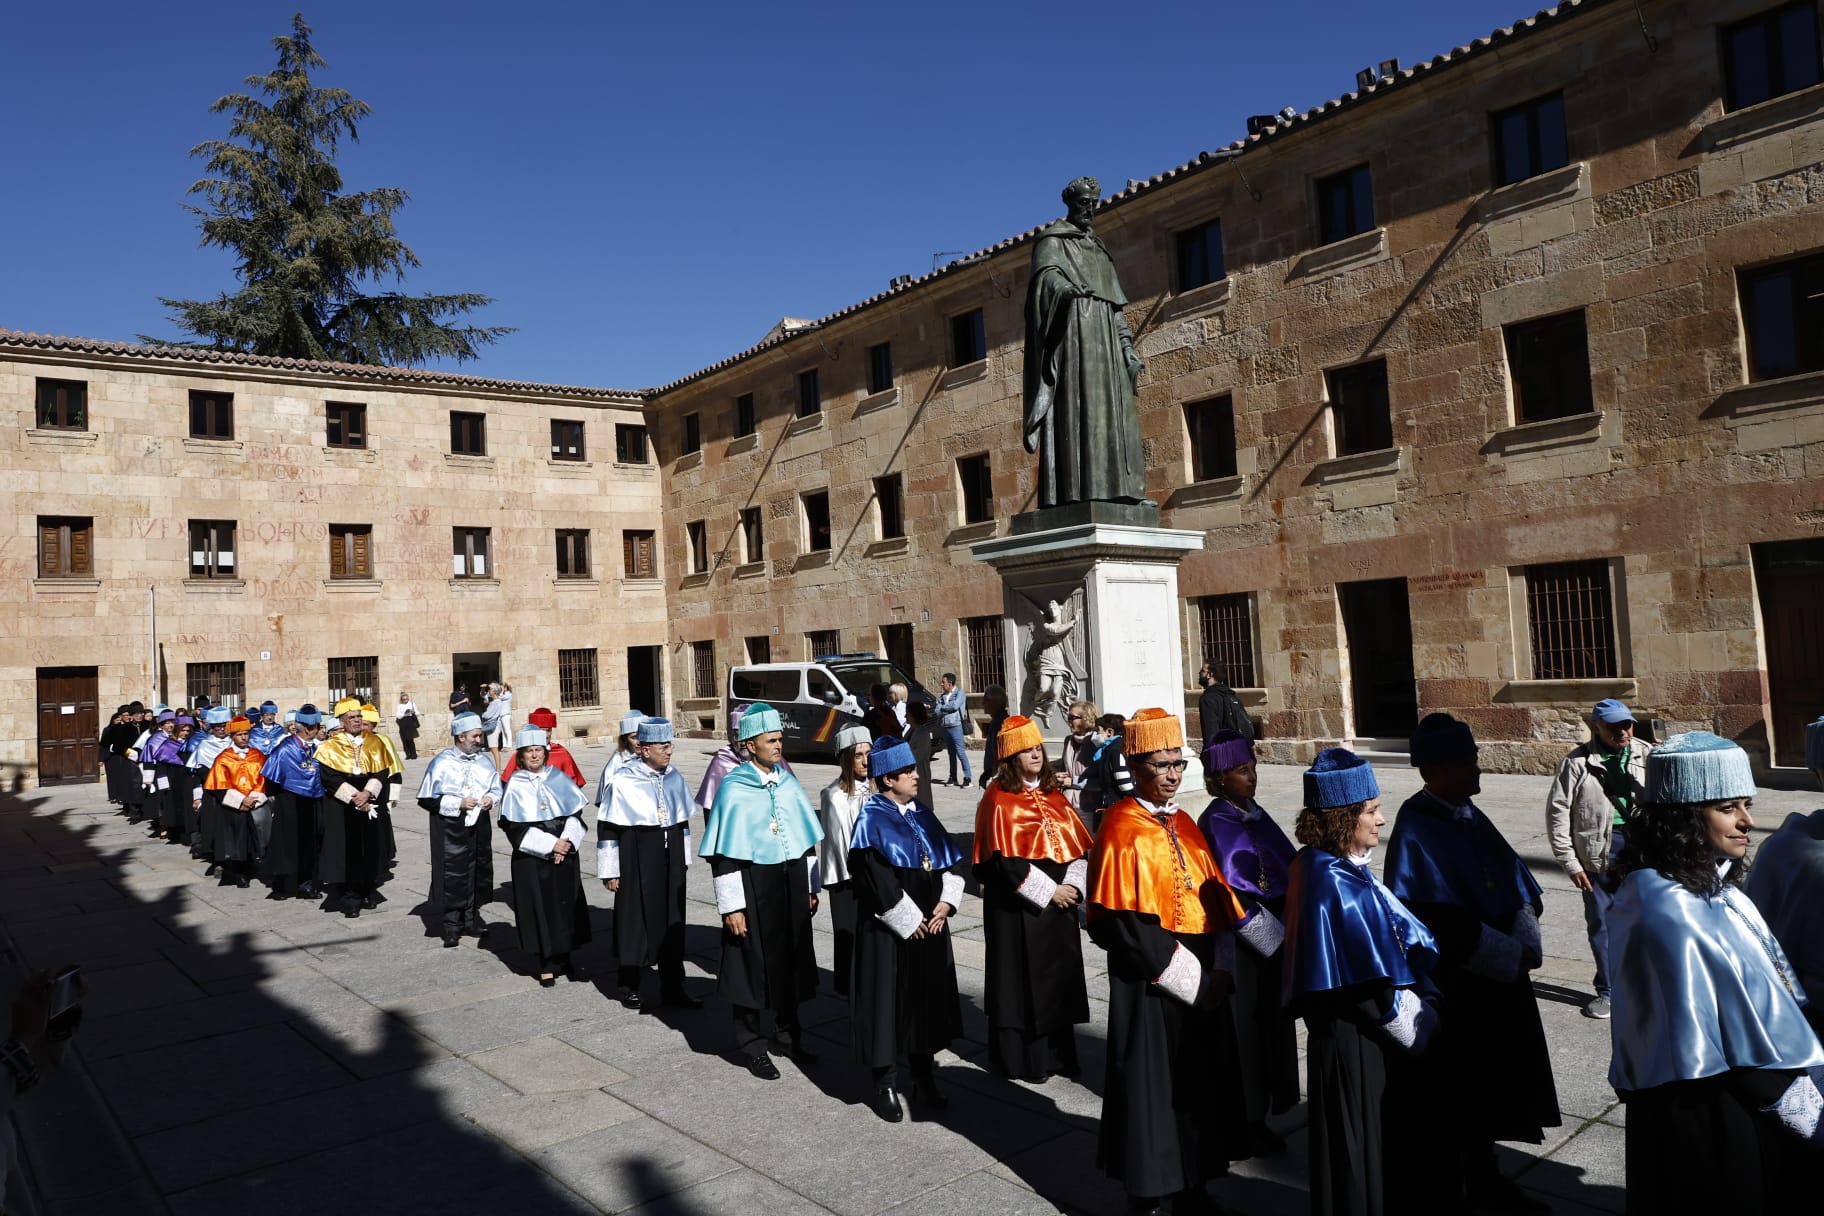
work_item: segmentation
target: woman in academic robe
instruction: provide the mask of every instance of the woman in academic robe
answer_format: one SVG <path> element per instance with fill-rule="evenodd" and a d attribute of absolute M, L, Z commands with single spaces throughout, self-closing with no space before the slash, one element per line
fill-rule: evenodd
<path fill-rule="evenodd" d="M 903 1120 L 895 1068 L 901 1054 L 909 1059 L 914 1103 L 928 1110 L 942 1110 L 948 1103 L 936 1084 L 934 1056 L 962 1034 L 961 1012 L 948 921 L 959 907 L 965 885 L 959 870 L 965 858 L 933 813 L 918 801 L 918 764 L 910 746 L 896 737 L 874 740 L 867 761 L 877 791 L 865 801 L 850 839 L 849 870 L 855 885 L 858 923 L 850 1016 L 852 1045 L 858 1061 L 872 1070 L 875 1112 L 890 1123 Z"/>
<path fill-rule="evenodd" d="M 154 778 L 154 791 L 160 810 L 161 834 L 167 843 L 188 846 L 187 822 L 192 808 L 192 783 L 185 756 L 184 745 L 194 725 L 189 715 L 174 713 L 168 729 L 159 737 L 154 738 L 149 749 Z"/>
<path fill-rule="evenodd" d="M 1425 1091 L 1410 1060 L 1427 1048 L 1438 1020 L 1428 976 L 1438 958 L 1432 933 L 1377 878 L 1370 863 L 1385 822 L 1372 766 L 1345 748 L 1322 750 L 1304 776 L 1304 805 L 1294 830 L 1303 847 L 1288 868 L 1282 978 L 1288 1012 L 1306 1021 L 1310 1193 L 1313 1216 L 1392 1216 L 1396 1213 L 1456 1210 L 1459 1204 L 1426 1205 L 1423 1172 L 1428 1169 L 1426 1121 L 1448 1120 L 1448 1110 L 1423 1111 Z"/>
<path fill-rule="evenodd" d="M 1041 1083 L 1054 1074 L 1076 1076 L 1079 1069 L 1074 1027 L 1090 1020 L 1078 913 L 1087 887 L 1087 856 L 1093 843 L 1046 754 L 1039 727 L 1026 717 L 1012 716 L 1004 719 L 996 741 L 1000 764 L 977 807 L 974 838 L 974 873 L 981 886 L 986 954 L 985 990 L 989 1029 L 989 1066 L 1001 1076 Z"/>
<path fill-rule="evenodd" d="M 559 971 L 574 982 L 583 978 L 571 959 L 574 950 L 592 940 L 588 911 L 582 883 L 578 849 L 588 835 L 584 817 L 589 801 L 570 778 L 545 765 L 547 732 L 528 725 L 515 736 L 517 766 L 501 797 L 499 825 L 513 850 L 511 865 L 513 904 L 520 947 L 537 957 L 539 984 L 551 988 Z"/>
<path fill-rule="evenodd" d="M 872 746 L 865 727 L 851 724 L 837 733 L 837 775 L 820 793 L 819 817 L 824 834 L 818 845 L 818 861 L 824 894 L 829 906 L 834 946 L 833 980 L 837 994 L 846 998 L 850 995 L 857 919 L 855 889 L 848 866 L 851 835 L 863 805 L 869 796 L 868 757 Z"/>
<path fill-rule="evenodd" d="M 1756 790 L 1749 758 L 1736 744 L 1702 731 L 1670 737 L 1648 755 L 1643 799 L 1627 815 L 1626 842 L 1607 880 L 1618 884 L 1608 922 L 1612 1013 L 1610 1081 L 1626 1106 L 1625 1177 L 1630 1212 L 1727 1212 L 1737 1216 L 1814 1210 L 1824 1165 L 1820 1120 L 1824 1051 L 1802 1012 L 1803 989 L 1787 956 L 1740 884 L 1754 823 L 1750 808 Z"/>
<path fill-rule="evenodd" d="M 214 812 L 209 817 L 215 833 L 212 854 L 221 871 L 220 886 L 249 887 L 258 855 L 252 812 L 268 800 L 262 770 L 266 757 L 250 744 L 252 724 L 247 718 L 237 716 L 227 723 L 228 745 L 216 754 L 204 782 L 205 797 L 214 803 Z"/>
<path fill-rule="evenodd" d="M 389 746 L 379 736 L 369 733 L 360 702 L 347 697 L 333 707 L 341 729 L 319 744 L 314 756 L 323 789 L 323 828 L 318 877 L 325 890 L 324 911 L 341 911 L 346 918 L 357 918 L 362 910 L 377 907 L 381 899 L 378 889 L 387 866 L 386 837 L 387 798 L 397 775 Z"/>
<path fill-rule="evenodd" d="M 313 704 L 306 703 L 295 712 L 290 735 L 267 758 L 261 772 L 273 801 L 273 817 L 264 859 L 265 879 L 269 887 L 268 899 L 315 898 L 324 791 L 316 758 L 322 714 Z"/>
<path fill-rule="evenodd" d="M 1281 976 L 1288 869 L 1296 848 L 1255 800 L 1258 777 L 1252 740 L 1227 728 L 1213 734 L 1203 750 L 1203 779 L 1212 799 L 1198 824 L 1228 884 L 1249 915 L 1238 933 L 1232 1011 L 1251 1156 L 1283 1152 L 1286 1143 L 1266 1125 L 1266 1117 L 1290 1111 L 1301 1100 L 1295 1019 L 1283 1009 Z"/>

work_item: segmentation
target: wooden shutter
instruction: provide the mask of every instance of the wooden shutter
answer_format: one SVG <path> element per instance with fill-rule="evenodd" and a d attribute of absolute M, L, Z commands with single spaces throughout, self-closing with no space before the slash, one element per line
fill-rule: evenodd
<path fill-rule="evenodd" d="M 349 574 L 347 556 L 349 541 L 347 530 L 342 529 L 331 529 L 331 565 L 330 574 L 332 578 L 346 578 Z"/>
<path fill-rule="evenodd" d="M 69 573 L 76 575 L 88 575 L 93 573 L 92 550 L 92 524 L 87 521 L 72 521 L 70 525 L 68 567 Z"/>
<path fill-rule="evenodd" d="M 40 524 L 40 568 L 39 573 L 41 577 L 52 577 L 66 572 L 65 557 L 63 551 L 60 524 L 56 521 Z"/>
<path fill-rule="evenodd" d="M 372 577 L 371 548 L 371 530 L 364 528 L 352 530 L 350 572 L 354 577 Z"/>

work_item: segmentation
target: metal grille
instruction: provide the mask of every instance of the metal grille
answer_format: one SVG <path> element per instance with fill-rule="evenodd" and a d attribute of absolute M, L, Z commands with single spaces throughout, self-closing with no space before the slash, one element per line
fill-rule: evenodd
<path fill-rule="evenodd" d="M 1212 665 L 1231 687 L 1258 687 L 1254 658 L 1255 652 L 1251 606 L 1247 593 L 1239 593 L 1198 598 L 1199 628 L 1202 660 Z"/>
<path fill-rule="evenodd" d="M 691 643 L 693 697 L 710 698 L 716 696 L 714 643 L 709 640 Z"/>
<path fill-rule="evenodd" d="M 378 656 L 329 658 L 327 662 L 328 690 L 326 701 L 329 706 L 346 697 L 353 697 L 365 704 L 377 704 L 378 676 Z"/>
<path fill-rule="evenodd" d="M 1533 673 L 1534 679 L 1575 679 L 1614 678 L 1617 673 L 1609 563 L 1603 560 L 1546 564 L 1525 568 L 1525 575 Z"/>
<path fill-rule="evenodd" d="M 191 663 L 186 665 L 186 690 L 188 703 L 194 706 L 201 697 L 208 697 L 211 704 L 240 708 L 245 702 L 245 663 L 236 662 L 221 662 Z"/>
<path fill-rule="evenodd" d="M 600 705 L 598 678 L 598 652 L 594 648 L 558 650 L 558 668 L 560 688 L 560 708 L 567 709 L 596 706 Z"/>
<path fill-rule="evenodd" d="M 1003 643 L 1003 618 L 999 616 L 983 616 L 963 619 L 968 663 L 970 687 L 978 693 L 993 685 L 1006 685 Z"/>
<path fill-rule="evenodd" d="M 841 653 L 840 631 L 836 630 L 809 631 L 806 635 L 809 652 L 806 659 L 815 659 L 821 656 L 832 655 Z"/>

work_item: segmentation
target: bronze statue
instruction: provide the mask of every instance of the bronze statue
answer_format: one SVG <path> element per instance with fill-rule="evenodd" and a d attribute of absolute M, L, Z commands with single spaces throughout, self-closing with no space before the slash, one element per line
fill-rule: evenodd
<path fill-rule="evenodd" d="M 1127 302 L 1108 251 L 1091 229 L 1091 217 L 1099 201 L 1099 182 L 1087 177 L 1074 180 L 1062 190 L 1068 217 L 1041 230 L 1035 244 L 1025 314 L 1023 429 L 1026 449 L 1039 455 L 1039 504 L 1045 507 L 1088 501 L 1147 503 L 1135 389 L 1142 366 L 1122 311 Z"/>

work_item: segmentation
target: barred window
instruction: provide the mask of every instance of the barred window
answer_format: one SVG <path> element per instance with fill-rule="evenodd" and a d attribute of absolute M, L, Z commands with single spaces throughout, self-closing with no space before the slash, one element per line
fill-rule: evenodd
<path fill-rule="evenodd" d="M 378 656 L 360 656 L 356 657 L 333 657 L 327 660 L 327 704 L 331 705 L 344 698 L 353 697 L 367 704 L 378 704 L 377 695 L 378 685 Z"/>
<path fill-rule="evenodd" d="M 201 697 L 207 697 L 212 705 L 240 708 L 245 702 L 245 663 L 237 661 L 229 662 L 186 663 L 186 686 L 187 702 L 193 706 Z"/>
<path fill-rule="evenodd" d="M 968 662 L 969 686 L 979 692 L 991 685 L 1006 685 L 1003 643 L 1003 617 L 995 615 L 966 618 L 963 621 Z"/>
<path fill-rule="evenodd" d="M 1201 597 L 1197 601 L 1201 658 L 1233 687 L 1257 687 L 1253 622 L 1249 595 L 1244 593 Z"/>
<path fill-rule="evenodd" d="M 814 660 L 824 656 L 841 654 L 840 630 L 818 630 L 805 633 L 808 652 L 807 659 Z"/>
<path fill-rule="evenodd" d="M 1618 672 L 1614 627 L 1613 597 L 1609 561 L 1600 560 L 1541 564 L 1524 569 L 1533 678 L 1544 680 L 1614 678 Z"/>
<path fill-rule="evenodd" d="M 558 665 L 560 689 L 560 708 L 567 709 L 600 706 L 598 676 L 598 651 L 594 648 L 558 650 Z"/>
<path fill-rule="evenodd" d="M 711 698 L 716 696 L 714 642 L 710 641 L 691 642 L 691 668 L 693 696 L 697 698 Z"/>

